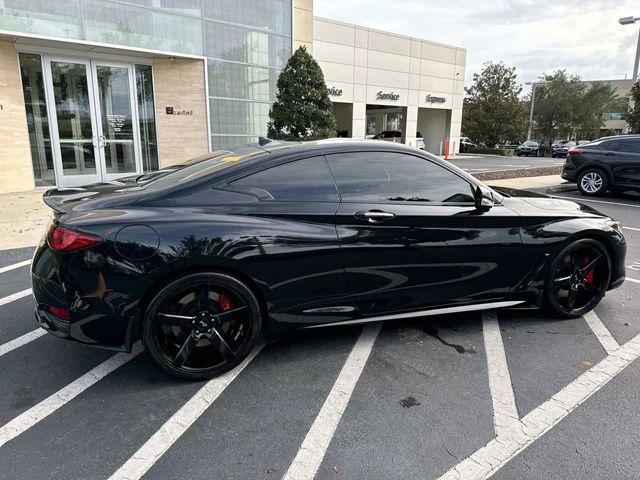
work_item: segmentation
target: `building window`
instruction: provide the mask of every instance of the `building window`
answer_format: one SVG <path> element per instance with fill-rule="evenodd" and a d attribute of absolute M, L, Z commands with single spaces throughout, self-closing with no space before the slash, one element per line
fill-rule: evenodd
<path fill-rule="evenodd" d="M 20 53 L 19 58 L 30 145 L 35 182 L 37 187 L 50 186 L 56 186 L 55 175 L 45 95 L 41 56 L 36 54 Z"/>
<path fill-rule="evenodd" d="M 158 170 L 159 166 L 157 143 L 155 119 L 155 110 L 153 90 L 153 86 L 152 67 L 148 65 L 135 65 L 136 86 L 141 145 L 143 170 L 146 172 Z"/>
<path fill-rule="evenodd" d="M 377 132 L 377 124 L 376 115 L 374 114 L 370 114 L 366 116 L 366 130 L 367 128 L 366 135 L 368 136 L 372 136 L 376 134 Z"/>
<path fill-rule="evenodd" d="M 624 120 L 624 113 L 603 113 L 602 116 L 602 120 L 606 122 L 607 121 L 617 121 Z"/>
<path fill-rule="evenodd" d="M 402 130 L 402 113 L 397 112 L 395 113 L 389 113 L 385 114 L 385 130 Z"/>

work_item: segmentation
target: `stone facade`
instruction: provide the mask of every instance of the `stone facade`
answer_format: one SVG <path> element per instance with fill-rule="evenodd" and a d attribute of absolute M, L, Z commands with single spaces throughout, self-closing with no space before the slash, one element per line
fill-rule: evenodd
<path fill-rule="evenodd" d="M 154 62 L 154 71 L 156 122 L 160 167 L 183 162 L 188 159 L 208 152 L 207 103 L 205 84 L 205 68 L 204 61 L 199 59 L 157 58 Z M 167 114 L 167 107 L 173 107 L 173 114 Z"/>
<path fill-rule="evenodd" d="M 11 42 L 5 41 L 0 41 L 0 193 L 9 193 L 30 190 L 34 189 L 34 182 L 24 101 L 22 91 L 17 51 Z"/>
<path fill-rule="evenodd" d="M 314 25 L 313 10 L 313 0 L 294 0 L 293 11 L 293 36 L 294 50 L 302 45 L 306 46 L 309 52 L 313 54 L 313 29 Z"/>

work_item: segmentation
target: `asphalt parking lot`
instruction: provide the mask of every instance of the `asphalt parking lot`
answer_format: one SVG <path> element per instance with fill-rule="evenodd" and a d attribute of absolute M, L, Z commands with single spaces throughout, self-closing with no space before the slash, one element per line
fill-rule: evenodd
<path fill-rule="evenodd" d="M 354 327 L 340 327 L 298 333 L 268 344 L 234 371 L 210 382 L 186 383 L 167 376 L 155 366 L 146 353 L 113 354 L 39 334 L 33 316 L 34 300 L 29 294 L 28 262 L 33 248 L 0 251 L 0 478 L 15 479 L 189 478 L 194 479 L 334 479 L 494 478 L 501 479 L 637 479 L 640 471 L 640 388 L 640 228 L 640 194 L 588 199 L 571 190 L 556 195 L 580 200 L 623 222 L 628 243 L 628 280 L 618 289 L 610 292 L 589 318 L 554 320 L 537 311 L 504 311 L 456 315 Z"/>

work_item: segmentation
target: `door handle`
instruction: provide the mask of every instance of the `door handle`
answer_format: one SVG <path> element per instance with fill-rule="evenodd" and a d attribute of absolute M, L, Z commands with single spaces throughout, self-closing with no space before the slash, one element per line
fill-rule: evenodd
<path fill-rule="evenodd" d="M 379 210 L 369 210 L 365 212 L 357 212 L 353 215 L 359 219 L 364 219 L 371 223 L 378 223 L 395 217 L 395 214 L 390 212 L 386 212 Z"/>

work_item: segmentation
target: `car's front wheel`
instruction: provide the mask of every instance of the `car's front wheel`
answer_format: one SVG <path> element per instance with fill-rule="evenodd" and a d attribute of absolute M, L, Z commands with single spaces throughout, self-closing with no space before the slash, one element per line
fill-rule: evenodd
<path fill-rule="evenodd" d="M 238 279 L 223 273 L 196 273 L 189 274 L 170 283 L 160 290 L 149 304 L 143 319 L 142 332 L 144 343 L 151 356 L 167 373 L 183 379 L 194 380 L 209 379 L 233 368 L 248 355 L 261 331 L 261 318 L 259 304 L 251 289 Z"/>
<path fill-rule="evenodd" d="M 589 168 L 582 172 L 581 172 L 577 180 L 577 185 L 579 190 L 583 195 L 590 196 L 596 196 L 603 195 L 609 188 L 608 179 L 606 173 L 600 169 L 596 168 Z"/>
<path fill-rule="evenodd" d="M 606 247 L 596 240 L 588 239 L 582 239 L 574 242 L 563 249 L 552 263 L 545 288 L 547 308 L 554 314 L 564 318 L 578 317 L 593 309 L 604 296 L 609 285 L 611 277 L 611 259 Z"/>

